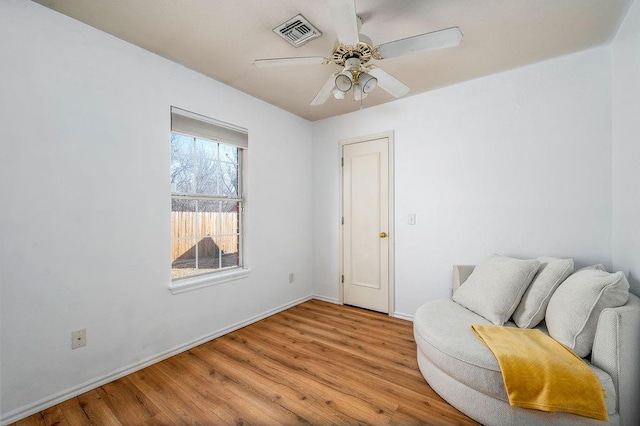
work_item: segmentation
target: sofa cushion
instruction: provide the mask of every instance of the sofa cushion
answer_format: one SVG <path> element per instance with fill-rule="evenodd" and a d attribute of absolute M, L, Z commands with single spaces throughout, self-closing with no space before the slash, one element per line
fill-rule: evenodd
<path fill-rule="evenodd" d="M 453 295 L 453 300 L 463 306 L 487 319 L 496 325 L 502 325 L 511 317 L 528 286 L 531 282 L 540 265 L 539 260 L 523 260 L 494 255 L 477 265 L 467 280 Z"/>
<path fill-rule="evenodd" d="M 430 386 L 451 405 L 475 420 L 483 423 L 508 426 L 515 425 L 540 425 L 551 424 L 578 425 L 619 424 L 620 417 L 616 408 L 616 391 L 611 377 L 601 369 L 589 364 L 589 366 L 599 379 L 602 384 L 605 397 L 605 403 L 610 422 L 606 423 L 579 417 L 568 413 L 556 412 L 545 412 L 537 410 L 511 407 L 508 402 L 479 391 L 470 387 L 445 373 L 418 349 L 417 358 L 420 371 Z"/>
<path fill-rule="evenodd" d="M 582 268 L 575 272 L 578 272 L 584 270 L 590 270 L 594 269 L 597 270 L 606 271 L 606 268 L 601 264 L 594 264 Z"/>
<path fill-rule="evenodd" d="M 532 328 L 539 324 L 544 318 L 549 301 L 553 293 L 557 288 L 574 270 L 574 262 L 570 259 L 560 259 L 552 257 L 541 257 L 536 260 L 541 262 L 540 267 L 532 282 L 524 293 L 522 298 L 513 315 L 513 320 L 519 328 Z"/>
<path fill-rule="evenodd" d="M 472 333 L 471 324 L 491 324 L 491 322 L 450 300 L 446 299 L 440 299 L 428 303 L 417 309 L 414 318 L 414 337 L 419 349 L 434 363 L 443 371 L 457 380 L 474 389 L 497 398 L 507 401 L 507 397 L 498 363 L 492 352 Z"/>
<path fill-rule="evenodd" d="M 471 324 L 492 324 L 488 321 L 447 298 L 430 302 L 420 307 L 414 317 L 414 336 L 418 349 L 418 357 L 423 356 L 453 379 L 468 387 L 494 398 L 504 401 L 509 404 L 500 368 L 495 357 L 488 347 L 476 337 L 471 329 Z M 616 412 L 616 394 L 612 379 L 606 372 L 590 365 L 600 380 L 605 391 L 605 401 L 609 415 Z M 537 329 L 547 332 L 542 323 Z M 506 326 L 515 327 L 514 323 L 508 322 Z"/>
<path fill-rule="evenodd" d="M 598 269 L 582 269 L 572 275 L 563 282 L 553 294 L 547 308 L 546 317 L 546 322 L 549 333 L 553 338 L 565 345 L 582 357 L 586 357 L 592 350 L 598 319 L 602 311 L 607 308 L 612 308 L 624 305 L 627 301 L 629 296 L 629 283 L 622 272 L 611 273 Z"/>

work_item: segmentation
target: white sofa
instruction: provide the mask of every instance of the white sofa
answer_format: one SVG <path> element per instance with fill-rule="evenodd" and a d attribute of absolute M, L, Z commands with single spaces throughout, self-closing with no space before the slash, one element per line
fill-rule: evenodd
<path fill-rule="evenodd" d="M 475 420 L 486 425 L 529 425 L 540 424 L 593 425 L 600 424 L 623 425 L 640 425 L 640 299 L 631 293 L 625 306 L 603 310 L 598 319 L 595 337 L 589 358 L 585 359 L 600 380 L 605 391 L 605 400 L 609 421 L 605 422 L 562 412 L 549 412 L 513 407 L 509 405 L 500 369 L 494 355 L 472 332 L 470 324 L 491 324 L 491 322 L 450 299 L 435 300 L 420 307 L 414 316 L 414 335 L 417 345 L 417 358 L 420 370 L 431 387 L 454 407 Z M 464 283 L 473 271 L 474 265 L 454 266 L 454 292 Z M 548 334 L 544 321 L 537 327 Z M 505 326 L 515 326 L 514 322 L 507 322 Z"/>

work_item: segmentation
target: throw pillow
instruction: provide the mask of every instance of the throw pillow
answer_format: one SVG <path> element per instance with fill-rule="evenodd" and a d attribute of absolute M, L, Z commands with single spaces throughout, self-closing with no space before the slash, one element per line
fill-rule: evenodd
<path fill-rule="evenodd" d="M 627 302 L 629 295 L 629 283 L 622 272 L 610 273 L 597 269 L 583 269 L 573 274 L 562 283 L 552 296 L 547 308 L 546 317 L 546 323 L 550 336 L 571 349 L 581 357 L 586 357 L 591 351 L 595 336 L 598 318 L 604 309 L 622 306 Z"/>
<path fill-rule="evenodd" d="M 496 325 L 502 325 L 511 317 L 527 287 L 531 282 L 541 263 L 537 260 L 523 260 L 493 255 L 477 265 L 467 280 L 453 295 L 453 300 L 468 309 L 482 316 Z"/>
<path fill-rule="evenodd" d="M 541 266 L 532 282 L 525 292 L 513 315 L 513 319 L 517 326 L 521 328 L 533 328 L 539 324 L 544 318 L 549 301 L 553 293 L 562 282 L 573 273 L 574 267 L 574 262 L 570 259 L 561 259 L 550 257 L 540 257 Z"/>
<path fill-rule="evenodd" d="M 601 264 L 596 264 L 588 266 L 582 268 L 575 272 L 578 272 L 584 270 L 589 270 L 594 269 L 604 271 L 606 271 L 606 268 Z"/>

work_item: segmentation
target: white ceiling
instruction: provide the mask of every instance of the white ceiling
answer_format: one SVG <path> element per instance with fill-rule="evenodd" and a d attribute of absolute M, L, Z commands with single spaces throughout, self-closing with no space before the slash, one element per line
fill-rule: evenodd
<path fill-rule="evenodd" d="M 299 56 L 329 56 L 336 38 L 324 0 L 35 0 L 46 6 L 169 59 L 302 117 L 313 121 L 357 110 L 361 106 L 348 94 L 344 100 L 329 99 L 323 106 L 309 106 L 310 102 L 331 74 L 341 68 L 336 65 L 309 65 L 274 68 L 258 68 L 252 65 L 254 59 Z M 356 0 L 356 11 L 363 20 L 361 32 L 372 38 L 374 45 L 458 25 L 464 35 L 459 47 L 376 61 L 377 65 L 412 88 L 408 96 L 611 42 L 632 0 Z M 271 29 L 300 12 L 324 34 L 297 49 L 274 34 Z M 364 108 L 395 99 L 378 88 L 364 100 Z"/>

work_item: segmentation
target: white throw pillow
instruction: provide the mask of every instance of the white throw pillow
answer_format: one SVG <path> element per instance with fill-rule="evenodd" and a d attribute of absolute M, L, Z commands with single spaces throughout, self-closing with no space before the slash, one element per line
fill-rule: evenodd
<path fill-rule="evenodd" d="M 604 309 L 622 306 L 627 302 L 629 295 L 629 283 L 622 272 L 610 273 L 597 269 L 582 269 L 572 275 L 563 282 L 553 294 L 547 308 L 546 317 L 546 324 L 550 336 L 571 349 L 581 357 L 586 357 L 591 352 L 595 336 L 598 318 Z"/>
<path fill-rule="evenodd" d="M 560 259 L 552 257 L 541 257 L 537 259 L 542 263 L 536 275 L 524 294 L 513 315 L 513 319 L 517 326 L 521 328 L 532 328 L 538 325 L 544 318 L 549 301 L 553 293 L 562 282 L 573 273 L 574 267 L 574 262 L 570 259 Z"/>
<path fill-rule="evenodd" d="M 590 270 L 594 269 L 604 271 L 606 271 L 606 268 L 601 264 L 595 264 L 593 265 L 587 266 L 582 268 L 577 271 L 576 272 L 576 273 L 583 270 Z"/>
<path fill-rule="evenodd" d="M 531 282 L 541 263 L 537 260 L 523 260 L 493 255 L 477 265 L 469 277 L 464 283 L 453 295 L 453 300 L 459 304 L 489 320 L 496 325 L 502 325 L 511 317 L 527 287 Z"/>

